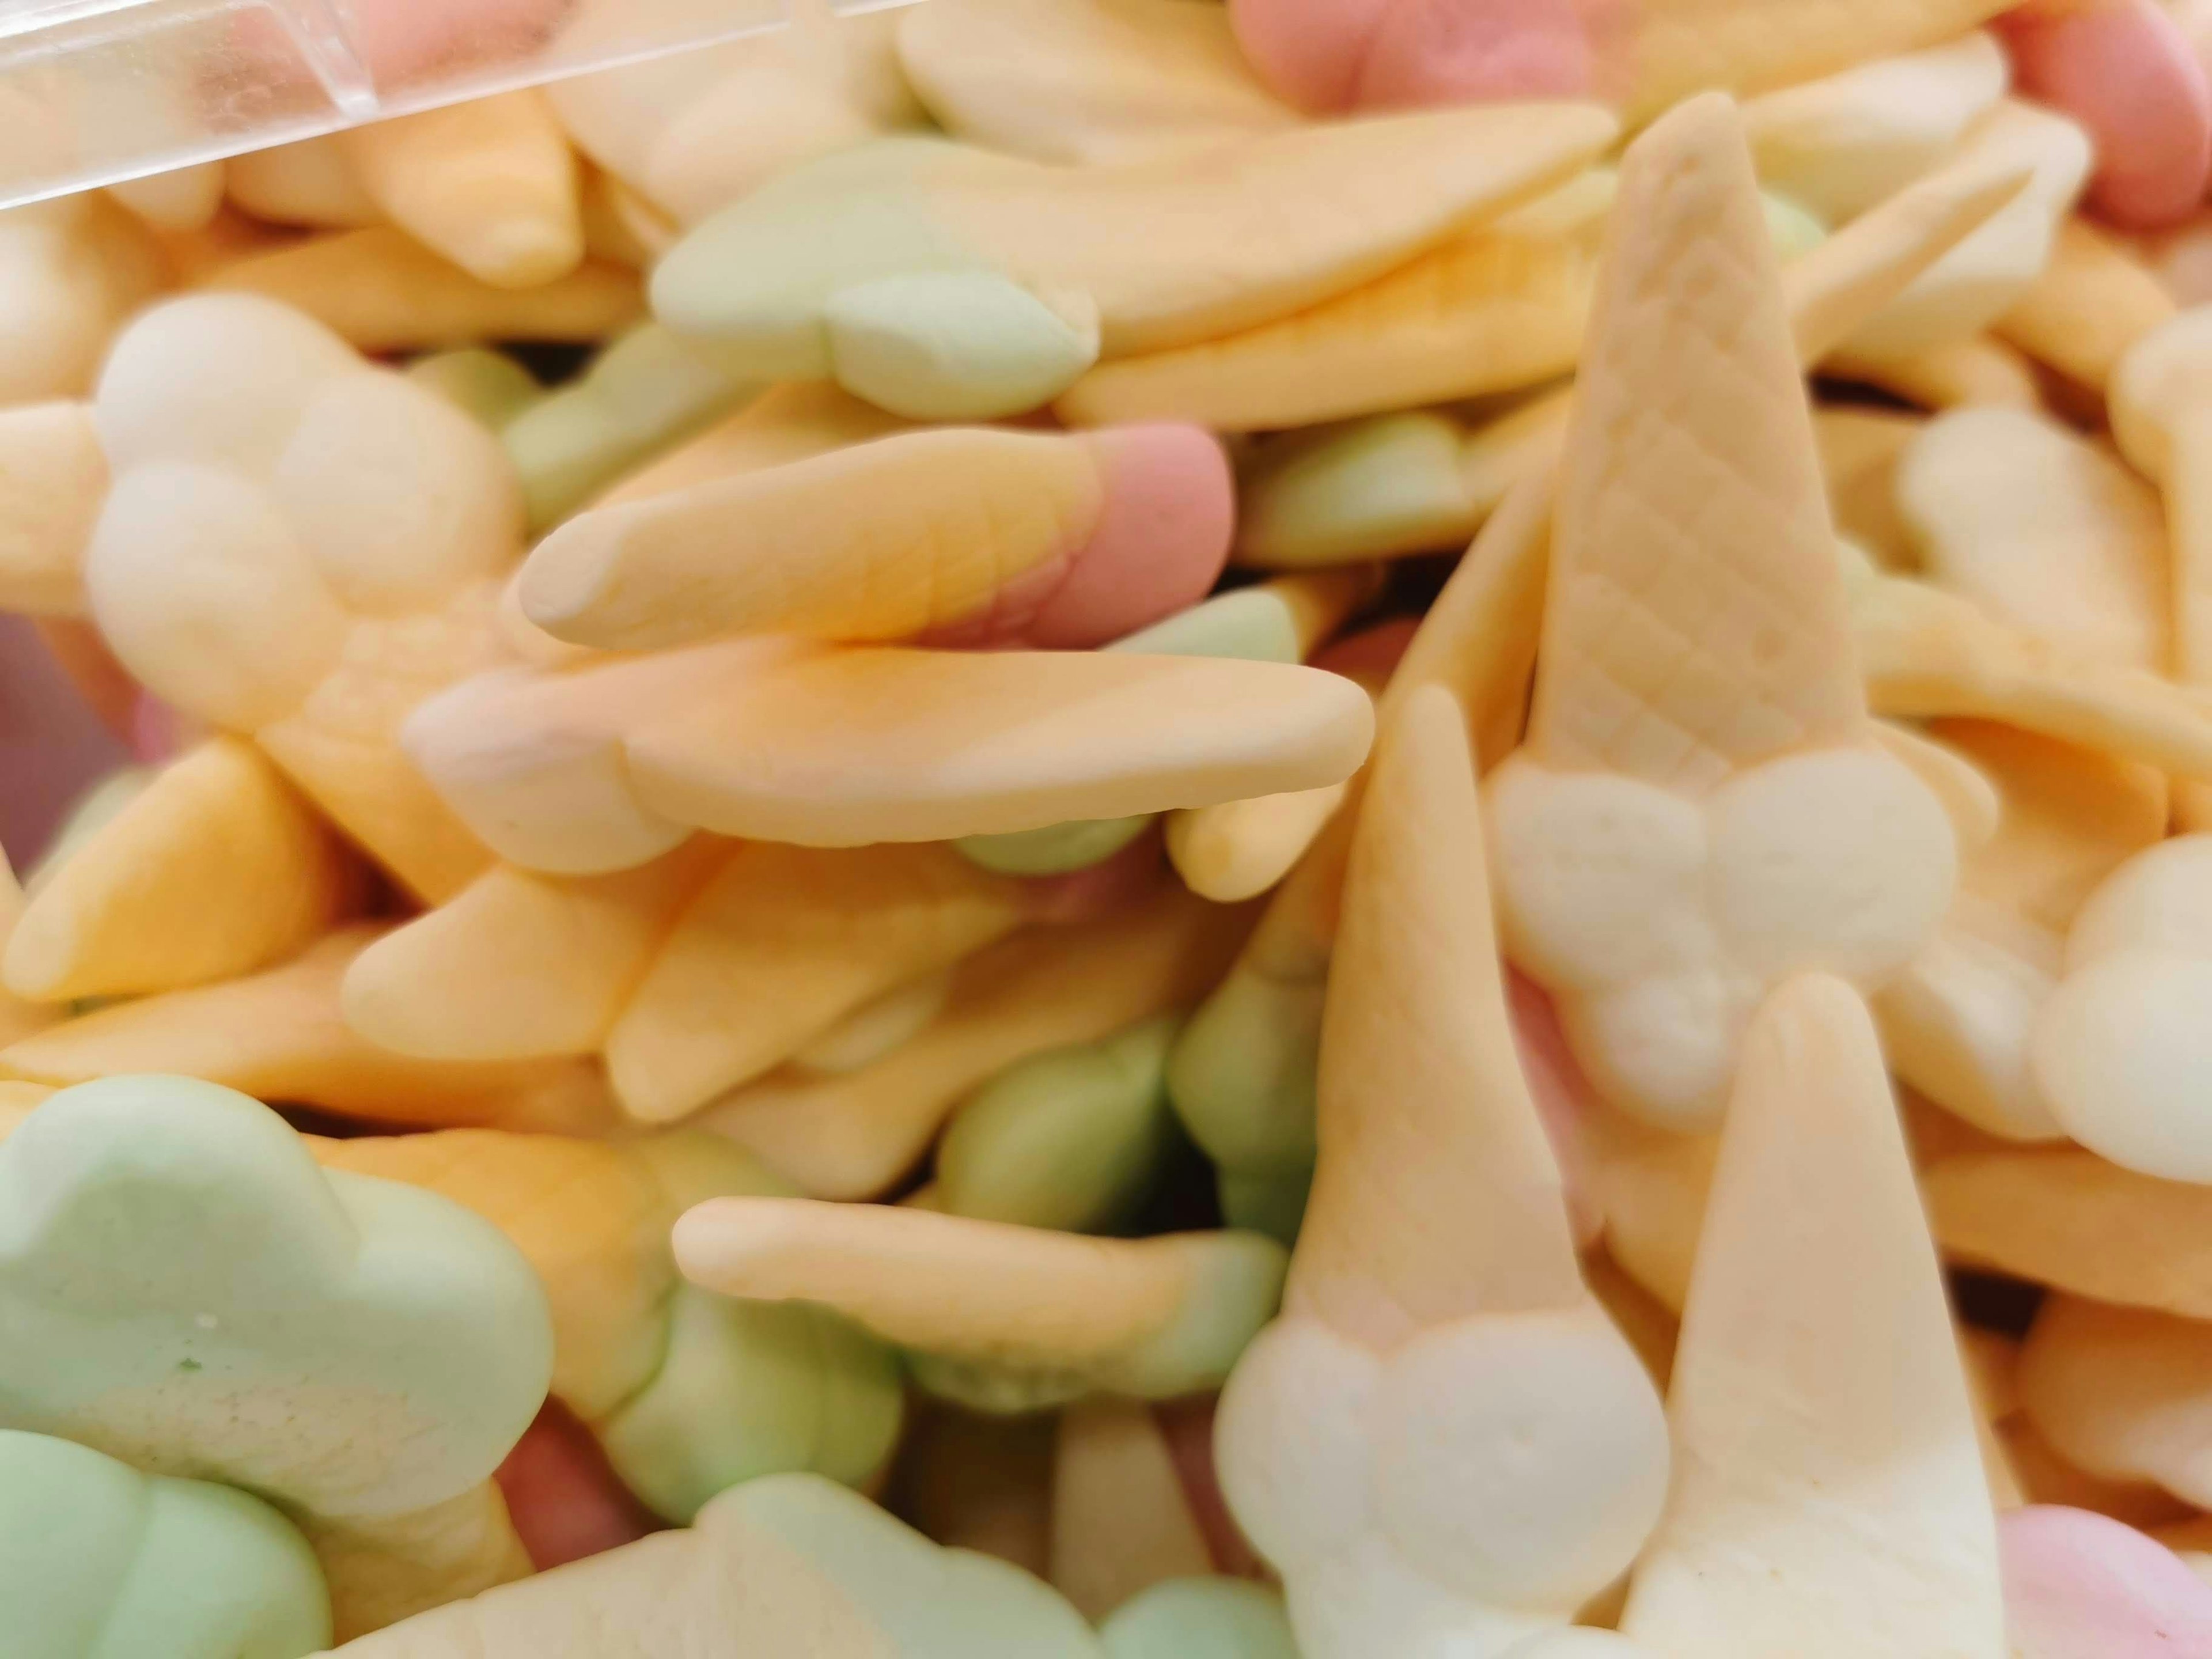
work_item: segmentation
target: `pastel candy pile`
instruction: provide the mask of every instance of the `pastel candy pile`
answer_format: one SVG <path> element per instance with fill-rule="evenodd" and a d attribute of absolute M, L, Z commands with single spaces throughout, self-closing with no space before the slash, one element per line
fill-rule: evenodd
<path fill-rule="evenodd" d="M 136 754 L 51 833 L 25 813 L 69 757 L 1 696 L 0 1369 L 0 1650 L 35 1659 L 2123 1659 L 2212 1650 L 2212 1141 L 2203 1131 L 2212 946 L 2212 435 L 2204 339 L 2212 9 L 2164 1 L 954 0 L 853 17 L 809 0 L 780 29 L 162 175 L 0 216 L 0 596 Z M 381 8 L 368 52 L 395 87 L 500 40 L 595 48 L 635 21 L 612 0 Z"/>

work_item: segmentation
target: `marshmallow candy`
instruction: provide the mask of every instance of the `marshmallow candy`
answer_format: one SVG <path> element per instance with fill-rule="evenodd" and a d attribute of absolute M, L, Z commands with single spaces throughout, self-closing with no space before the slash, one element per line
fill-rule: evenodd
<path fill-rule="evenodd" d="M 1515 963 L 1553 992 L 1575 1054 L 1601 1092 L 1621 1106 L 1674 1127 L 1711 1127 L 1722 1110 L 1740 1032 L 1764 992 L 1795 971 L 1822 967 L 1872 988 L 1902 969 L 1933 929 L 1951 895 L 1957 852 L 1942 807 L 1918 778 L 1873 740 L 1787 319 L 1732 106 L 1716 97 L 1674 111 L 1632 148 L 1567 449 L 1528 741 L 1487 784 L 1503 931 Z"/>

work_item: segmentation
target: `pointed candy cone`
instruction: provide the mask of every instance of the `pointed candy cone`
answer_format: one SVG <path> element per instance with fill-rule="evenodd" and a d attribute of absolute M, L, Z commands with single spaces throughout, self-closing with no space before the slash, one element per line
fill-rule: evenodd
<path fill-rule="evenodd" d="M 1427 686 L 1400 705 L 1369 784 L 1352 856 L 1322 1036 L 1317 1172 L 1291 1279 L 1291 1300 L 1373 1347 L 1387 1348 L 1414 1331 L 1471 1314 L 1571 1307 L 1585 1299 L 1557 1165 L 1518 1066 L 1485 879 L 1480 815 L 1461 710 L 1447 692 Z"/>
<path fill-rule="evenodd" d="M 1977 1443 L 1976 1418 L 1873 1028 L 1858 998 L 1839 981 L 1811 975 L 1789 982 L 1762 1007 L 1745 1042 L 1677 1355 L 1670 1407 L 1678 1464 L 1668 1516 L 1638 1567 L 1621 1629 L 1660 1656 L 1944 1655 L 1998 1659 L 2007 1655 L 1994 1524 Z"/>
<path fill-rule="evenodd" d="M 1851 740 L 1863 731 L 1864 709 L 1803 388 L 1772 251 L 1734 106 L 1717 95 L 1692 100 L 1656 124 L 1628 153 L 1562 468 L 1551 586 L 1528 744 L 1533 758 L 1562 769 L 1606 769 L 1659 784 L 1709 787 L 1732 771 L 1806 744 Z"/>
<path fill-rule="evenodd" d="M 360 925 L 334 933 L 290 962 L 248 977 L 127 1002 L 81 1017 L 0 1050 L 0 1073 L 60 1086 L 126 1073 L 178 1073 L 221 1084 L 265 1100 L 295 1102 L 369 1121 L 447 1127 L 474 1125 L 586 1134 L 605 1132 L 616 1121 L 613 1103 L 597 1067 L 573 1059 L 505 1064 L 411 1060 L 374 1048 L 348 1028 L 339 1011 L 339 988 L 347 968 L 379 930 Z"/>
<path fill-rule="evenodd" d="M 6 948 L 6 979 L 10 991 L 43 1001 L 160 992 L 230 978 L 290 957 L 322 933 L 356 896 L 359 872 L 323 823 L 250 744 L 221 736 L 166 767 L 135 799 L 54 871 L 24 913 Z"/>

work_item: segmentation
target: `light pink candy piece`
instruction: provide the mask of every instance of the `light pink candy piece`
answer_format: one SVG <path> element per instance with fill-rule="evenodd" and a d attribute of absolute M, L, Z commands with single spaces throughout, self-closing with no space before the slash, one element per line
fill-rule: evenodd
<path fill-rule="evenodd" d="M 1097 864 L 1065 874 L 1024 878 L 1024 889 L 1035 921 L 1044 925 L 1077 925 L 1124 914 L 1142 902 L 1164 883 L 1165 860 L 1159 834 L 1152 830 Z"/>
<path fill-rule="evenodd" d="M 560 1404 L 550 1401 L 495 1473 L 517 1533 L 537 1569 L 544 1571 L 636 1540 L 664 1525 L 641 1506 L 615 1476 L 595 1438 Z"/>
<path fill-rule="evenodd" d="M 2089 193 L 2092 206 L 2124 228 L 2152 228 L 2177 222 L 2191 215 L 2212 179 L 2212 84 L 2185 33 L 2154 0 L 2036 0 L 1999 21 L 2022 91 L 2071 115 L 2092 134 L 2100 160 Z"/>
<path fill-rule="evenodd" d="M 1230 0 L 1231 20 L 1248 58 L 1278 93 L 1310 111 L 1329 112 L 1353 107 L 1585 95 L 1601 88 L 1600 40 L 1613 33 L 1625 0 Z"/>
<path fill-rule="evenodd" d="M 1109 643 L 1195 604 L 1210 592 L 1226 562 L 1234 529 L 1235 496 L 1232 471 L 1218 441 L 1201 427 L 1161 422 L 1111 428 L 1092 434 L 1104 483 L 1103 507 L 1084 543 L 1063 556 L 1024 574 L 998 592 L 988 611 L 927 635 L 921 643 L 950 648 L 1018 645 L 1041 649 L 1078 649 Z"/>
<path fill-rule="evenodd" d="M 2212 1590 L 2172 1552 L 2139 1531 L 2098 1513 L 2040 1505 L 2001 1516 L 1999 1537 L 2009 1637 L 2016 1659 L 2203 1659 L 2212 1655 Z"/>

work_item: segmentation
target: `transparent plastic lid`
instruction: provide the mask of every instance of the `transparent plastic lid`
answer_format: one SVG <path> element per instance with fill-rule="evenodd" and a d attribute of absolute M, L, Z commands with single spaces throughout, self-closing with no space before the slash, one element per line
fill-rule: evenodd
<path fill-rule="evenodd" d="M 784 0 L 0 0 L 0 206 L 99 185 L 437 106 L 781 27 Z"/>

